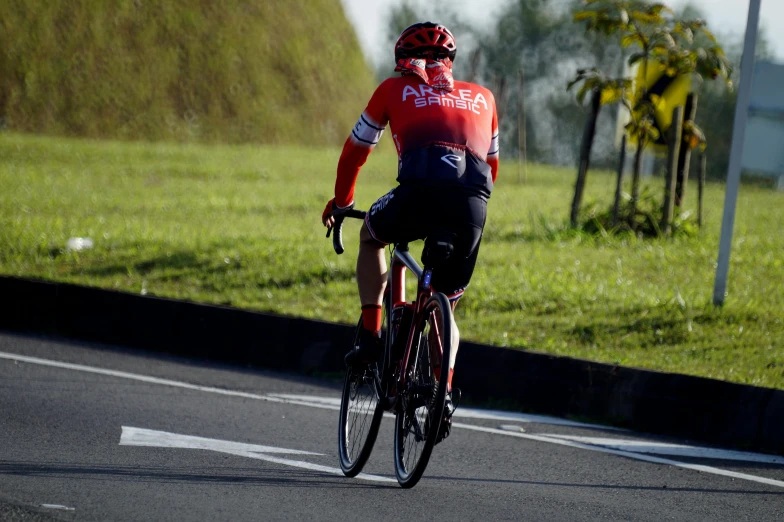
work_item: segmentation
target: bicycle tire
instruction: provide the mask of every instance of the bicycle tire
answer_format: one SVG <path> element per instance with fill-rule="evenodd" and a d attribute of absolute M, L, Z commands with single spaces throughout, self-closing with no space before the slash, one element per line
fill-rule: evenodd
<path fill-rule="evenodd" d="M 447 391 L 446 381 L 449 371 L 453 316 L 448 298 L 443 293 L 435 293 L 426 303 L 417 323 L 408 371 L 410 376 L 407 389 L 401 392 L 401 399 L 396 414 L 394 440 L 394 456 L 396 477 L 400 485 L 405 488 L 411 488 L 420 480 L 426 468 L 433 450 L 444 413 Z M 440 319 L 439 337 L 444 351 L 441 355 L 443 373 L 440 381 L 436 377 L 432 363 L 428 338 L 433 326 Z"/>
<path fill-rule="evenodd" d="M 340 467 L 345 476 L 354 477 L 360 473 L 370 456 L 378 433 L 383 414 L 383 410 L 379 397 L 377 380 L 383 370 L 381 362 L 356 368 L 346 367 L 339 417 L 338 443 Z M 360 319 L 352 346 L 356 345 L 362 325 L 362 319 Z"/>

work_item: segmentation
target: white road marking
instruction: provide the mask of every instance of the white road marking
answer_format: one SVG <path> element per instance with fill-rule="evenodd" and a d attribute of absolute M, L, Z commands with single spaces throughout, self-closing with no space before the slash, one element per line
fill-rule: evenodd
<path fill-rule="evenodd" d="M 302 461 L 270 456 L 269 453 L 280 454 L 289 454 L 322 456 L 323 454 L 305 451 L 295 450 L 259 445 L 235 442 L 147 429 L 123 426 L 119 445 L 132 446 L 196 449 L 213 451 L 305 469 L 343 476 L 342 470 L 336 468 Z M 360 473 L 356 478 L 369 481 L 397 483 L 397 479 L 375 475 Z"/>
<path fill-rule="evenodd" d="M 599 446 L 638 453 L 653 454 L 709 459 L 740 461 L 770 464 L 784 465 L 784 457 L 749 452 L 745 452 L 680 444 L 675 444 L 642 440 L 618 439 L 595 437 L 589 437 L 555 434 L 542 434 L 542 436 L 585 443 L 594 446 Z"/>
<path fill-rule="evenodd" d="M 618 428 L 600 425 L 582 423 L 548 416 L 506 411 L 465 408 L 460 407 L 455 411 L 454 418 L 504 421 L 509 422 L 534 423 L 565 426 L 583 428 L 600 429 L 604 431 L 629 431 Z M 327 408 L 339 410 L 340 405 L 340 398 L 295 394 L 271 394 L 267 396 L 292 404 Z"/>
<path fill-rule="evenodd" d="M 784 488 L 784 481 L 780 481 L 747 474 L 734 472 L 713 467 L 686 463 L 658 457 L 602 447 L 566 440 L 554 438 L 552 436 L 534 435 L 522 433 L 518 433 L 491 428 L 466 424 L 453 423 L 453 427 L 457 427 L 469 430 L 514 437 L 566 446 L 615 455 L 653 463 L 673 466 L 712 474 L 741 479 Z"/>
<path fill-rule="evenodd" d="M 159 378 L 138 374 L 58 361 L 14 354 L 4 352 L 0 352 L 0 359 L 4 359 L 72 370 L 139 381 L 148 383 L 194 390 L 228 396 L 237 397 L 281 403 L 291 403 L 292 401 L 285 400 L 269 395 L 262 395 L 219 388 L 196 385 L 180 381 Z M 311 407 L 320 407 L 314 403 Z M 331 406 L 326 409 L 333 409 Z"/>
<path fill-rule="evenodd" d="M 45 359 L 3 352 L 0 352 L 0 359 L 10 360 L 122 378 L 144 382 L 217 394 L 226 396 L 239 397 L 272 402 L 300 405 L 315 408 L 334 410 L 339 410 L 339 398 L 321 397 L 314 401 L 312 396 L 284 394 L 275 394 L 263 395 L 204 386 L 143 375 Z M 559 439 L 552 436 L 533 435 L 525 433 L 518 433 L 454 422 L 453 427 L 556 444 L 617 455 L 653 463 L 669 465 L 772 485 L 784 488 L 784 482 L 746 474 L 737 473 L 712 467 L 690 464 L 622 450 L 601 447 L 574 441 Z M 515 417 L 505 417 L 501 420 L 513 419 L 526 423 L 517 416 L 527 417 L 529 422 L 545 423 L 550 417 L 536 416 L 506 412 L 501 412 Z M 325 468 L 328 473 L 341 472 L 336 468 Z M 265 456 L 265 460 L 276 462 L 274 457 Z M 584 427 L 609 428 L 602 426 L 580 425 Z M 490 411 L 489 415 L 500 413 Z M 557 421 L 570 422 L 557 419 L 553 419 Z M 495 420 L 493 417 L 483 417 Z"/>
<path fill-rule="evenodd" d="M 75 511 L 75 508 L 57 504 L 40 504 L 40 506 L 39 507 L 47 509 L 51 509 L 67 511 Z"/>
<path fill-rule="evenodd" d="M 341 399 L 340 397 L 331 397 L 295 394 L 281 394 L 275 393 L 273 394 L 268 394 L 268 396 L 276 398 L 291 404 L 296 404 L 308 406 L 321 406 L 328 409 L 339 410 Z"/>
<path fill-rule="evenodd" d="M 231 453 L 242 452 L 270 453 L 323 456 L 325 454 L 306 451 L 289 449 L 245 443 L 206 438 L 197 436 L 184 435 L 154 430 L 122 426 L 120 445 L 176 448 L 199 449 Z"/>

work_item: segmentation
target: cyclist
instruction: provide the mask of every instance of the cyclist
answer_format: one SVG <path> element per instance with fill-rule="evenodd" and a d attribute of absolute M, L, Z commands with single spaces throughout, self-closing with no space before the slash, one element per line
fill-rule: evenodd
<path fill-rule="evenodd" d="M 498 121 L 494 97 L 489 90 L 473 83 L 454 81 L 451 66 L 456 54 L 456 44 L 452 33 L 440 23 L 424 22 L 411 25 L 402 32 L 395 45 L 396 71 L 402 75 L 385 80 L 376 90 L 344 145 L 338 164 L 334 198 L 328 202 L 322 216 L 323 225 L 331 227 L 334 222 L 332 211 L 353 206 L 354 189 L 358 173 L 389 123 L 398 155 L 398 187 L 378 199 L 370 208 L 360 233 L 360 245 L 357 263 L 357 278 L 362 309 L 362 326 L 359 345 L 346 355 L 347 364 L 376 361 L 384 354 L 379 332 L 382 326 L 382 301 L 387 275 L 384 247 L 388 244 L 423 239 L 435 230 L 453 233 L 454 251 L 446 265 L 433 273 L 432 288 L 449 296 L 453 308 L 469 283 L 475 266 L 486 215 L 487 202 L 497 176 L 499 151 Z M 453 334 L 456 354 L 458 334 Z"/>

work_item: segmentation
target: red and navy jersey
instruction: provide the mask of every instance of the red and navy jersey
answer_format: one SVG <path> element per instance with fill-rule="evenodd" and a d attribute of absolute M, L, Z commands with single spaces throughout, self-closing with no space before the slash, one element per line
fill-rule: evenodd
<path fill-rule="evenodd" d="M 454 90 L 448 94 L 435 91 L 414 74 L 387 79 L 376 90 L 344 145 L 338 164 L 335 192 L 335 203 L 342 208 L 353 202 L 354 188 L 359 171 L 388 124 L 400 159 L 408 152 L 434 143 L 449 144 L 470 152 L 490 166 L 493 183 L 497 178 L 499 153 L 498 120 L 494 97 L 488 89 L 472 83 L 456 81 Z"/>

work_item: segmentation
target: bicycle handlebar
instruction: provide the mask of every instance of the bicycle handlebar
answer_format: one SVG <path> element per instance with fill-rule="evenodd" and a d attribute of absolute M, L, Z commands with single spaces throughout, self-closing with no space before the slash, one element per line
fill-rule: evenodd
<path fill-rule="evenodd" d="M 333 228 L 335 229 L 332 239 L 333 239 L 333 247 L 337 255 L 344 253 L 344 248 L 342 240 L 342 227 L 344 219 L 347 218 L 364 219 L 367 212 L 351 208 L 343 210 L 337 209 L 331 214 L 335 219 L 334 227 L 328 227 L 326 237 L 329 238 Z"/>

